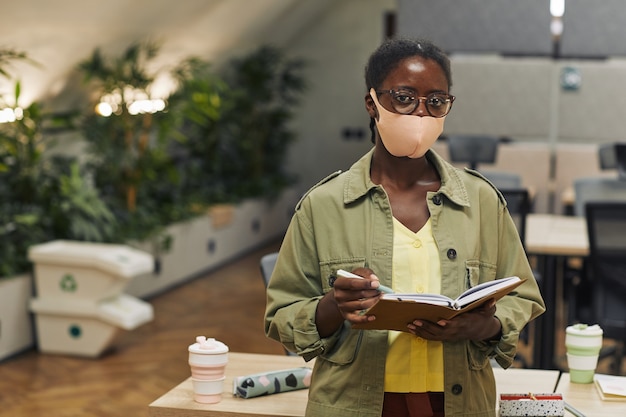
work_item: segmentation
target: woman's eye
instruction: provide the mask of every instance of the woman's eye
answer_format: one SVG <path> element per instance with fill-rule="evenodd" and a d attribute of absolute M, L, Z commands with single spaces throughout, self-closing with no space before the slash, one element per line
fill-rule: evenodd
<path fill-rule="evenodd" d="M 445 101 L 446 100 L 440 97 L 431 97 L 429 100 L 429 104 L 432 106 L 438 107 L 444 105 Z"/>
<path fill-rule="evenodd" d="M 395 97 L 395 99 L 399 102 L 403 104 L 408 104 L 414 101 L 414 99 L 412 96 L 405 94 L 397 94 Z"/>

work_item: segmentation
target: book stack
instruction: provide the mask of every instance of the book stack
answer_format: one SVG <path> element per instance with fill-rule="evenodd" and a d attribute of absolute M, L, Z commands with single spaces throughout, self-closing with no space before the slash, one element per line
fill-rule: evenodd
<path fill-rule="evenodd" d="M 594 378 L 595 385 L 602 399 L 608 401 L 626 401 L 626 376 L 616 376 L 612 375 L 596 374 Z"/>

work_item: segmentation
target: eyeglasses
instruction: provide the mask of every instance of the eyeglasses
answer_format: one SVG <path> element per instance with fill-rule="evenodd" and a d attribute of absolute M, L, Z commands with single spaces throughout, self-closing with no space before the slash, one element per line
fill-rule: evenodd
<path fill-rule="evenodd" d="M 449 112 L 455 99 L 455 96 L 443 93 L 432 93 L 427 96 L 417 96 L 413 90 L 405 89 L 391 90 L 384 90 L 376 91 L 377 95 L 384 94 L 389 94 L 391 99 L 391 105 L 396 112 L 402 114 L 412 114 L 422 101 L 424 101 L 428 114 L 433 117 L 438 118 L 446 116 Z"/>

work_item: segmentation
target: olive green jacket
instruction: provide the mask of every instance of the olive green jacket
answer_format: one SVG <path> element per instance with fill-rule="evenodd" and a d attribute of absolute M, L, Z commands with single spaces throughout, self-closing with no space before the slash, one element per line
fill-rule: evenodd
<path fill-rule="evenodd" d="M 393 235 L 392 215 L 389 201 L 382 187 L 372 183 L 369 173 L 373 151 L 369 151 L 345 173 L 335 173 L 312 188 L 299 202 L 283 242 L 267 292 L 265 333 L 308 361 L 316 357 L 306 416 L 334 417 L 381 416 L 382 409 L 388 331 L 368 330 L 352 330 L 348 321 L 332 337 L 320 338 L 315 325 L 315 312 L 319 299 L 331 289 L 329 279 L 341 268 L 349 271 L 364 266 L 371 268 L 385 285 L 391 286 Z M 426 154 L 441 176 L 441 190 L 428 193 L 428 206 L 431 215 L 432 231 L 440 252 L 443 294 L 454 298 L 469 287 L 485 281 L 515 275 L 529 280 L 498 302 L 496 315 L 502 325 L 502 338 L 495 342 L 444 342 L 444 384 L 446 416 L 495 416 L 496 395 L 494 379 L 489 359 L 493 357 L 505 368 L 512 365 L 520 332 L 525 325 L 544 311 L 545 307 L 514 223 L 506 208 L 504 200 L 491 184 L 476 172 L 458 170 L 431 151 Z"/>

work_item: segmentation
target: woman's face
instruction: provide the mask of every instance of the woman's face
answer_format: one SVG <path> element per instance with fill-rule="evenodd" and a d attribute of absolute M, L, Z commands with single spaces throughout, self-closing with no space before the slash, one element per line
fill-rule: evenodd
<path fill-rule="evenodd" d="M 365 102 L 369 113 L 375 122 L 378 141 L 376 139 L 377 146 L 382 145 L 389 154 L 395 157 L 415 159 L 422 158 L 443 131 L 445 116 L 450 109 L 451 101 L 447 95 L 448 85 L 444 72 L 435 61 L 417 57 L 411 57 L 400 61 L 397 67 L 389 73 L 377 91 L 372 88 Z"/>
<path fill-rule="evenodd" d="M 447 79 L 444 72 L 437 62 L 417 56 L 413 56 L 400 61 L 397 67 L 390 72 L 383 82 L 377 89 L 378 91 L 388 90 L 409 89 L 415 91 L 416 95 L 420 97 L 425 97 L 432 93 L 443 93 L 447 94 L 449 89 Z M 380 94 L 379 101 L 388 111 L 396 112 L 391 104 L 391 94 Z M 376 118 L 378 116 L 373 101 L 368 93 L 366 96 L 366 107 L 371 118 Z M 429 116 L 423 99 L 412 114 L 419 116 Z"/>

